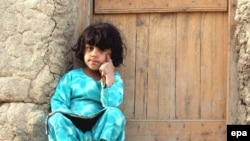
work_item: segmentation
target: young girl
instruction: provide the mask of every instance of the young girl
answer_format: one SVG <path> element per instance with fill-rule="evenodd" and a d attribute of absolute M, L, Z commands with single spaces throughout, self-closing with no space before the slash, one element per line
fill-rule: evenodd
<path fill-rule="evenodd" d="M 82 60 L 84 64 L 83 68 L 74 69 L 65 74 L 60 80 L 57 86 L 54 94 L 51 99 L 51 108 L 52 112 L 46 120 L 48 137 L 50 141 L 125 141 L 125 126 L 126 122 L 123 114 L 118 107 L 123 101 L 123 81 L 119 73 L 114 69 L 123 63 L 123 58 L 125 46 L 117 29 L 112 25 L 108 23 L 97 23 L 87 27 L 79 38 L 76 45 L 73 48 L 75 55 L 78 59 Z"/>

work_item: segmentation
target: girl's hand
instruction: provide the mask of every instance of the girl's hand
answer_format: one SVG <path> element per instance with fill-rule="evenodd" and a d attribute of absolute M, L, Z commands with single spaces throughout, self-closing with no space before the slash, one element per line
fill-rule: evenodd
<path fill-rule="evenodd" d="M 114 66 L 110 57 L 111 56 L 107 54 L 106 58 L 107 58 L 105 63 L 103 63 L 99 69 L 99 70 L 101 74 L 101 78 L 103 82 L 104 80 L 103 84 L 104 82 L 108 88 L 109 87 L 114 83 Z"/>

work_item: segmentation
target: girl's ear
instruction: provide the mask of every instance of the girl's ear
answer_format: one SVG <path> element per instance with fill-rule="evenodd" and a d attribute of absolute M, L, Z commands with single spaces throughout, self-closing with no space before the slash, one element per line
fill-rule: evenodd
<path fill-rule="evenodd" d="M 107 53 L 110 57 L 112 52 L 111 50 L 112 49 L 108 49 Z"/>

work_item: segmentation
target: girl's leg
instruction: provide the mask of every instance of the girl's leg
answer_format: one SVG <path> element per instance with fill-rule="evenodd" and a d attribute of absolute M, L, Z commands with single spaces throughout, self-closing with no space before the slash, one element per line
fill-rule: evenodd
<path fill-rule="evenodd" d="M 82 140 L 78 138 L 79 134 L 84 134 L 77 128 L 76 128 L 72 122 L 62 114 L 60 113 L 56 113 L 52 115 L 48 118 L 48 133 L 49 141 L 75 141 Z"/>
<path fill-rule="evenodd" d="M 96 124 L 92 129 L 93 138 L 98 141 L 101 139 L 108 141 L 125 141 L 125 128 L 126 120 L 123 114 L 119 108 L 113 107 L 108 107 L 101 117 L 99 119 Z"/>

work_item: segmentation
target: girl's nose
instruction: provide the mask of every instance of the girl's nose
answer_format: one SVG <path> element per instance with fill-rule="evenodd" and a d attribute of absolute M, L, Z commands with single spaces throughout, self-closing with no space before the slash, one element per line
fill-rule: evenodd
<path fill-rule="evenodd" d="M 98 48 L 94 48 L 91 52 L 91 56 L 95 57 L 98 56 L 99 52 Z"/>

